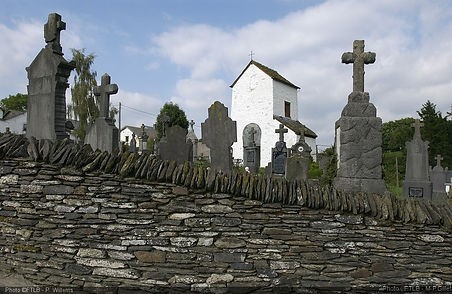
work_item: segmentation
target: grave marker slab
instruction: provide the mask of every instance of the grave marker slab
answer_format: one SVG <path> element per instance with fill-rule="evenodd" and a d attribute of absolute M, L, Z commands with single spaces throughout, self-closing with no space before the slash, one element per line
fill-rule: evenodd
<path fill-rule="evenodd" d="M 408 197 L 421 198 L 431 200 L 432 198 L 432 183 L 429 179 L 428 149 L 428 142 L 422 140 L 420 130 L 423 125 L 417 118 L 412 126 L 415 130 L 412 141 L 406 142 L 407 153 L 405 177 L 403 185 L 403 196 Z"/>
<path fill-rule="evenodd" d="M 259 169 L 260 165 L 260 144 L 261 143 L 257 144 L 256 139 L 260 141 L 260 128 L 255 124 L 250 124 L 244 128 L 243 140 L 244 144 L 247 144 L 243 147 L 244 153 L 244 166 L 248 168 L 250 173 L 257 173 Z"/>
<path fill-rule="evenodd" d="M 275 133 L 279 133 L 279 141 L 277 142 L 276 143 L 274 148 L 272 148 L 272 174 L 279 175 L 284 175 L 286 170 L 286 160 L 288 156 L 288 152 L 287 149 L 286 144 L 284 141 L 284 134 L 288 132 L 288 128 L 287 130 L 282 123 L 279 128 L 275 130 Z"/>
<path fill-rule="evenodd" d="M 183 128 L 178 125 L 173 125 L 167 129 L 166 140 L 159 142 L 159 156 L 164 160 L 175 160 L 179 165 L 187 161 L 193 161 L 193 144 L 186 141 L 187 130 Z"/>
<path fill-rule="evenodd" d="M 85 137 L 85 143 L 90 145 L 94 150 L 98 149 L 104 151 L 112 152 L 119 149 L 119 131 L 112 119 L 109 118 L 110 95 L 118 93 L 118 86 L 115 84 L 111 84 L 111 78 L 106 72 L 101 79 L 101 85 L 94 88 L 94 95 L 95 95 L 99 105 L 100 115 L 93 124 L 89 126 Z"/>
<path fill-rule="evenodd" d="M 40 52 L 33 61 L 26 69 L 29 82 L 27 89 L 28 93 L 27 114 L 27 129 L 26 133 L 27 137 L 34 137 L 39 140 L 42 139 L 64 139 L 69 137 L 66 131 L 66 99 L 65 94 L 66 90 L 69 86 L 68 81 L 71 72 L 75 67 L 75 63 L 66 61 L 63 57 L 62 48 L 60 42 L 60 33 L 66 26 L 59 14 L 53 13 L 48 15 L 48 21 L 44 26 L 44 37 L 47 44 Z"/>
<path fill-rule="evenodd" d="M 202 134 L 202 141 L 210 148 L 211 162 L 211 167 L 215 169 L 220 170 L 226 173 L 232 173 L 232 160 L 231 147 L 233 143 L 237 141 L 237 129 L 236 122 L 231 119 L 228 115 L 228 109 L 220 101 L 215 101 L 208 110 L 209 117 L 201 124 Z"/>

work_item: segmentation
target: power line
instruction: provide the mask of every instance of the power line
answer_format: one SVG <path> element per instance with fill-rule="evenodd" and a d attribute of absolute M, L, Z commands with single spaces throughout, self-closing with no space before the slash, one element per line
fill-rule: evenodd
<path fill-rule="evenodd" d="M 124 107 L 135 111 L 142 113 L 150 115 L 154 117 L 157 117 L 157 115 L 152 113 L 137 109 L 123 104 L 121 104 L 123 108 Z"/>

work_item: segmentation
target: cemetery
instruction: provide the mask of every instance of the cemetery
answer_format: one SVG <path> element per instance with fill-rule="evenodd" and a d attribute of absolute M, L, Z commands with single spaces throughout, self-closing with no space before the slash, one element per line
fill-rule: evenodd
<path fill-rule="evenodd" d="M 353 89 L 334 127 L 336 135 L 334 145 L 336 175 L 329 186 L 309 178 L 310 163 L 317 160 L 315 146 L 316 133 L 297 119 L 297 87 L 274 70 L 252 60 L 232 85 L 233 100 L 231 113 L 223 103 L 216 101 L 206 110 L 206 119 L 201 124 L 201 138 L 197 138 L 191 121 L 188 129 L 172 123 L 168 115 L 161 119 L 161 135 L 150 148 L 149 134 L 156 137 L 157 126 L 126 127 L 130 130 L 127 145 L 120 146 L 120 131 L 109 115 L 110 96 L 118 92 L 119 87 L 106 72 L 93 90 L 100 115 L 87 129 L 84 142 L 71 141 L 67 122 L 65 91 L 69 87 L 68 78 L 76 64 L 63 58 L 60 33 L 67 28 L 60 15 L 51 13 L 44 27 L 45 46 L 26 69 L 29 81 L 26 134 L 0 132 L 0 263 L 5 270 L 20 274 L 36 286 L 58 286 L 89 290 L 98 287 L 115 287 L 153 292 L 168 291 L 215 293 L 247 292 L 276 289 L 303 293 L 361 291 L 384 291 L 384 287 L 418 287 L 422 292 L 438 286 L 452 290 L 452 225 L 451 178 L 449 168 L 442 166 L 443 155 L 435 154 L 436 166 L 429 166 L 429 144 L 421 135 L 422 122 L 416 119 L 412 126 L 414 133 L 412 140 L 407 142 L 406 174 L 403 184 L 403 197 L 397 197 L 388 190 L 383 178 L 382 122 L 364 87 L 364 66 L 376 62 L 376 53 L 364 51 L 364 40 L 354 40 L 352 52 L 342 53 L 342 63 L 353 64 Z M 278 93 L 290 93 L 290 102 L 278 96 L 268 98 L 281 107 L 276 111 L 259 110 L 266 115 L 240 120 L 243 94 L 253 92 L 256 86 L 247 80 L 258 76 Z M 208 167 L 196 163 L 208 157 Z M 242 159 L 240 170 L 234 161 Z"/>

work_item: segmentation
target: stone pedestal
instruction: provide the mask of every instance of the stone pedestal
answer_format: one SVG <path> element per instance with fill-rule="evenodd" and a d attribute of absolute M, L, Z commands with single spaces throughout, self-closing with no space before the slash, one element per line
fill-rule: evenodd
<path fill-rule="evenodd" d="M 27 137 L 34 137 L 37 139 L 59 139 L 70 138 L 65 129 L 66 115 L 66 99 L 65 94 L 66 90 L 69 86 L 68 81 L 71 71 L 75 68 L 75 64 L 67 62 L 61 54 L 55 53 L 51 48 L 43 48 L 33 61 L 30 66 L 26 68 L 29 80 L 28 89 L 27 120 Z"/>
<path fill-rule="evenodd" d="M 88 128 L 85 138 L 85 143 L 90 144 L 93 150 L 100 149 L 98 150 L 112 152 L 119 149 L 119 131 L 111 119 L 102 117 L 96 119 L 94 123 Z"/>
<path fill-rule="evenodd" d="M 337 176 L 333 183 L 336 189 L 348 192 L 367 192 L 381 194 L 386 193 L 386 187 L 382 175 L 382 142 L 381 129 L 382 123 L 381 118 L 376 117 L 376 107 L 371 103 L 369 103 L 369 94 L 365 92 L 353 91 L 348 98 L 348 104 L 344 107 L 341 117 L 336 123 L 336 140 L 337 168 L 338 166 Z"/>
<path fill-rule="evenodd" d="M 244 147 L 244 166 L 249 168 L 249 172 L 256 174 L 258 172 L 260 165 L 260 147 L 258 146 L 246 146 L 248 147 Z"/>

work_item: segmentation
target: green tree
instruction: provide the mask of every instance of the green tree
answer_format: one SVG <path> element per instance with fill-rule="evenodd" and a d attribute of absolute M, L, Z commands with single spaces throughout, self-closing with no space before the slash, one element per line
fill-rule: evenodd
<path fill-rule="evenodd" d="M 450 131 L 450 123 L 445 116 L 443 119 L 441 112 L 436 110 L 436 105 L 429 100 L 423 104 L 421 110 L 417 112 L 424 124 L 423 128 L 421 129 L 422 139 L 429 142 L 429 162 L 432 166 L 436 165 L 435 157 L 439 154 L 444 157 L 443 166 L 447 166 L 452 167 L 452 137 Z"/>
<path fill-rule="evenodd" d="M 0 107 L 5 108 L 3 109 L 7 110 L 26 111 L 27 109 L 28 95 L 26 94 L 17 93 L 16 95 L 10 95 L 4 99 L 0 100 Z"/>
<path fill-rule="evenodd" d="M 163 132 L 165 121 L 166 117 L 166 122 L 167 128 L 174 125 L 178 125 L 184 129 L 188 129 L 189 123 L 187 119 L 184 111 L 176 104 L 170 102 L 164 104 L 160 111 L 159 115 L 157 116 L 156 123 L 157 139 L 159 139 L 163 136 Z"/>
<path fill-rule="evenodd" d="M 411 140 L 413 136 L 414 130 L 410 125 L 415 122 L 413 118 L 403 118 L 398 120 L 386 122 L 382 124 L 382 145 L 383 153 L 391 151 L 394 152 L 401 151 L 406 153 L 405 145 L 407 141 Z"/>
<path fill-rule="evenodd" d="M 74 131 L 75 136 L 81 140 L 84 140 L 86 134 L 87 126 L 95 120 L 99 115 L 98 105 L 96 103 L 93 91 L 94 87 L 97 86 L 96 78 L 97 74 L 96 72 L 91 70 L 91 67 L 94 61 L 95 55 L 91 53 L 92 54 L 85 55 L 85 49 L 78 50 L 76 49 L 71 49 L 76 66 L 74 80 L 74 84 L 71 89 L 72 97 L 72 110 L 74 114 L 74 118 L 79 121 L 79 126 Z"/>

